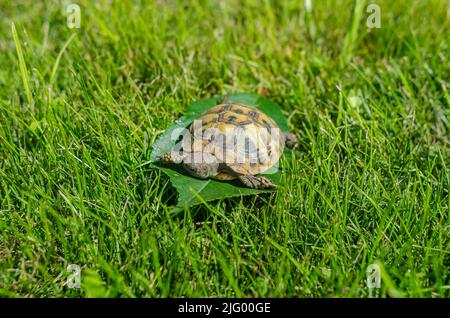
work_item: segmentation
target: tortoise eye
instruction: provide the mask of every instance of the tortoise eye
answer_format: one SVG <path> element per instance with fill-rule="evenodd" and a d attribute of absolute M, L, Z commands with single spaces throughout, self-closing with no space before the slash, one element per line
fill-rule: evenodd
<path fill-rule="evenodd" d="M 180 134 L 177 138 L 175 142 L 176 143 L 180 143 L 182 140 L 184 136 L 182 135 L 184 134 Z"/>

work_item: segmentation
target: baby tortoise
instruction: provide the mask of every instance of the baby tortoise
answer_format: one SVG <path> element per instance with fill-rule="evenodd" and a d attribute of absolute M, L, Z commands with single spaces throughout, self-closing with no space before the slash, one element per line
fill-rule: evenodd
<path fill-rule="evenodd" d="M 263 173 L 277 163 L 286 145 L 293 148 L 297 142 L 295 135 L 291 133 L 283 133 L 274 121 L 261 111 L 255 108 L 223 99 L 216 105 L 198 117 L 189 127 L 189 132 L 178 146 L 182 150 L 178 152 L 172 151 L 161 156 L 159 162 L 181 164 L 190 175 L 203 179 L 211 178 L 219 180 L 229 180 L 238 179 L 247 187 L 258 189 L 270 188 L 276 186 L 271 180 L 258 174 Z"/>

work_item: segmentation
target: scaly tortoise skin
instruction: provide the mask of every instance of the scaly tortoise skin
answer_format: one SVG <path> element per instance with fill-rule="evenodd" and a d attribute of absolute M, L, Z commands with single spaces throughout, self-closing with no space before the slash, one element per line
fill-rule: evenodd
<path fill-rule="evenodd" d="M 190 135 L 186 145 L 182 142 L 182 152 L 178 154 L 171 152 L 164 154 L 159 160 L 164 163 L 181 163 L 186 171 L 193 176 L 204 179 L 209 178 L 220 180 L 228 180 L 239 179 L 245 186 L 259 189 L 275 187 L 274 183 L 268 178 L 256 175 L 264 172 L 277 163 L 286 145 L 293 147 L 296 143 L 295 135 L 282 132 L 274 121 L 261 111 L 255 108 L 226 100 L 222 100 L 216 105 L 198 117 L 189 127 Z M 200 156 L 195 162 L 195 155 Z"/>

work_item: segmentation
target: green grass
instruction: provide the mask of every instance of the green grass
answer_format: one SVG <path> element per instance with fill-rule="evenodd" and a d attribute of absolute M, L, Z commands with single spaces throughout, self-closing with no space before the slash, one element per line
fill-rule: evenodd
<path fill-rule="evenodd" d="M 381 29 L 367 29 L 365 5 L 349 1 L 313 1 L 313 12 L 307 13 L 302 1 L 132 1 L 97 1 L 81 1 L 81 29 L 68 29 L 61 1 L 20 1 L 1 2 L 0 16 L 0 296 L 52 297 L 101 296 L 182 296 L 367 297 L 366 267 L 374 262 L 382 267 L 382 281 L 377 296 L 448 297 L 450 293 L 449 196 L 450 169 L 449 104 L 450 10 L 447 1 L 374 1 L 381 6 Z M 293 160 L 285 163 L 281 188 L 274 194 L 217 201 L 185 211 L 179 216 L 169 215 L 173 189 L 164 175 L 141 164 L 148 161 L 153 141 L 195 100 L 233 92 L 263 92 L 281 106 L 299 140 L 299 152 Z M 70 288 L 64 283 L 71 273 L 65 271 L 70 263 L 83 268 L 81 289 Z"/>

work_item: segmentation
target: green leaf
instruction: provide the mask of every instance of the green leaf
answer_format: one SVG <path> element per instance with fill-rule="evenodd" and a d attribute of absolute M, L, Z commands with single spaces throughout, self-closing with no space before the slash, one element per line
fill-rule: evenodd
<path fill-rule="evenodd" d="M 225 182 L 211 179 L 205 180 L 195 178 L 184 172 L 180 166 L 174 165 L 162 165 L 155 162 L 161 155 L 172 150 L 181 134 L 180 128 L 187 128 L 193 120 L 206 111 L 217 104 L 221 97 L 206 99 L 193 102 L 187 108 L 185 115 L 179 119 L 159 137 L 153 146 L 152 152 L 150 158 L 151 167 L 159 169 L 169 177 L 172 185 L 178 192 L 178 200 L 174 211 L 178 211 L 184 208 L 200 204 L 204 202 L 220 199 L 246 195 L 265 193 L 275 191 L 272 189 L 253 189 L 245 187 L 237 181 Z M 258 108 L 274 120 L 283 132 L 287 131 L 287 122 L 278 105 L 266 98 L 254 94 L 242 93 L 223 95 L 234 103 L 241 103 Z M 271 180 L 278 185 L 281 177 L 280 169 L 276 166 L 264 175 Z"/>

